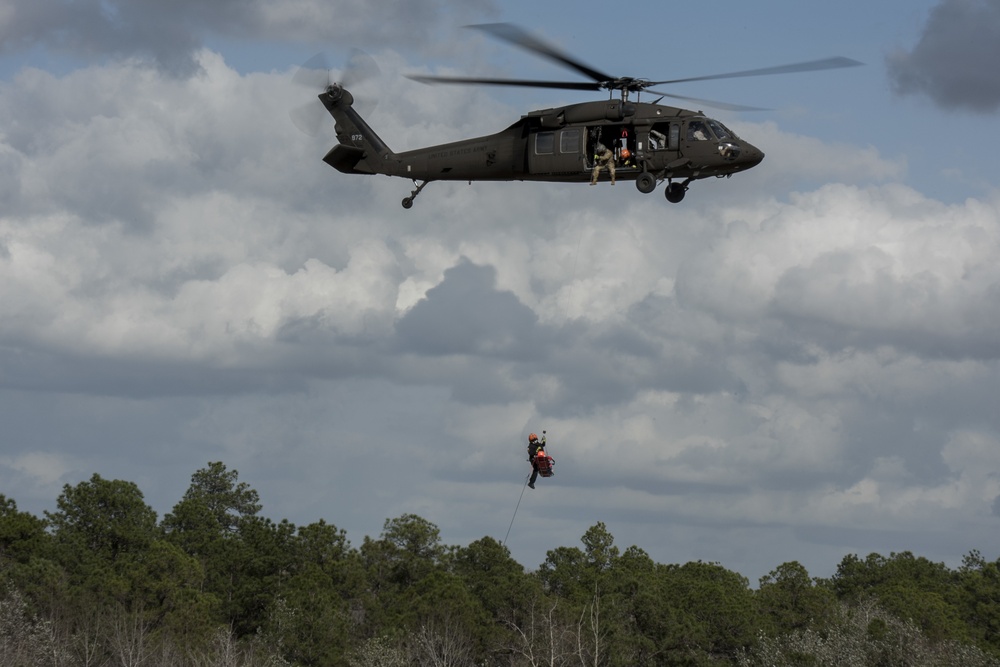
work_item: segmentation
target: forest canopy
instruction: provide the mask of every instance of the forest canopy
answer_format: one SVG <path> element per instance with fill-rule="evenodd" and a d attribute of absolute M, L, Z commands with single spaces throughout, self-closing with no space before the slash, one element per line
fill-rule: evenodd
<path fill-rule="evenodd" d="M 590 526 L 576 546 L 554 546 L 536 571 L 526 570 L 499 541 L 487 536 L 464 546 L 443 545 L 436 525 L 413 513 L 386 520 L 380 535 L 352 546 L 343 530 L 323 520 L 302 526 L 263 517 L 259 494 L 219 461 L 193 473 L 190 486 L 171 511 L 159 519 L 135 483 L 93 475 L 89 480 L 64 487 L 54 510 L 39 517 L 19 510 L 15 500 L 0 494 L 0 665 L 194 665 L 298 665 L 375 666 L 570 665 L 1000 665 L 1000 564 L 972 551 L 957 570 L 909 553 L 845 555 L 830 579 L 813 578 L 797 561 L 782 563 L 752 587 L 746 578 L 716 563 L 657 564 L 639 545 L 620 549 L 603 523 Z"/>

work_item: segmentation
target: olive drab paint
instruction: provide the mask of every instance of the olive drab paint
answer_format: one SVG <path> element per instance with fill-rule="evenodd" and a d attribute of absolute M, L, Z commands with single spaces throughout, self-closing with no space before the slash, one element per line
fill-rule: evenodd
<path fill-rule="evenodd" d="M 842 57 L 753 70 L 667 81 L 612 77 L 592 69 L 510 23 L 471 26 L 574 69 L 592 79 L 592 83 L 421 76 L 409 77 L 427 83 L 523 86 L 584 90 L 608 90 L 609 99 L 531 111 L 505 129 L 494 134 L 397 153 L 392 151 L 353 108 L 354 98 L 341 84 L 331 83 L 317 96 L 334 120 L 339 143 L 324 156 L 325 163 L 346 174 L 381 174 L 411 179 L 416 187 L 401 202 L 407 210 L 426 184 L 436 181 L 525 181 L 590 183 L 595 170 L 594 147 L 602 143 L 614 152 L 613 170 L 600 170 L 599 180 L 633 180 L 641 193 L 649 193 L 666 180 L 665 197 L 669 202 L 680 203 L 692 181 L 713 177 L 728 177 L 759 165 L 765 154 L 721 123 L 701 112 L 658 103 L 667 96 L 732 110 L 752 108 L 684 97 L 656 91 L 650 87 L 696 80 L 731 78 L 849 67 L 862 64 Z M 655 102 L 642 102 L 638 99 L 644 91 L 659 96 Z"/>

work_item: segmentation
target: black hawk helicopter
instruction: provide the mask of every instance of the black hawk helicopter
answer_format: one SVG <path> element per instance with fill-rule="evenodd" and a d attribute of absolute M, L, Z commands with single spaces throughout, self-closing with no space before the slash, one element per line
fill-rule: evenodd
<path fill-rule="evenodd" d="M 660 81 L 608 75 L 577 60 L 511 23 L 469 25 L 576 71 L 591 80 L 579 82 L 413 75 L 408 78 L 430 84 L 465 84 L 533 87 L 588 91 L 608 91 L 609 99 L 532 111 L 499 133 L 398 153 L 392 151 L 354 109 L 354 98 L 347 88 L 355 71 L 370 73 L 376 67 L 370 57 L 358 67 L 345 71 L 342 82 L 331 82 L 328 69 L 311 60 L 295 74 L 296 81 L 323 88 L 317 98 L 334 119 L 338 143 L 322 160 L 339 171 L 350 174 L 382 174 L 412 179 L 415 188 L 401 202 L 407 210 L 426 185 L 434 181 L 528 181 L 593 183 L 597 180 L 633 180 L 641 193 L 652 193 L 661 181 L 666 181 L 665 196 L 669 202 L 680 203 L 692 181 L 712 177 L 727 177 L 760 164 L 765 154 L 704 112 L 659 104 L 666 97 L 727 110 L 762 110 L 757 108 L 699 99 L 655 90 L 651 87 L 678 83 L 843 68 L 863 64 L 843 56 L 745 71 Z M 304 120 L 313 115 L 307 108 L 292 116 L 298 126 L 314 135 L 323 119 Z M 654 102 L 639 102 L 642 92 L 659 96 Z"/>

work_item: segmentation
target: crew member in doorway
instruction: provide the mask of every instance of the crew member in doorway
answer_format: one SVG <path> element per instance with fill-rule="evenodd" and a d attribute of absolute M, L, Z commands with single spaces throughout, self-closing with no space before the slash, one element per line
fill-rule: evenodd
<path fill-rule="evenodd" d="M 611 150 L 602 143 L 598 142 L 594 148 L 594 166 L 592 172 L 592 176 L 590 185 L 595 185 L 602 169 L 607 168 L 611 178 L 611 184 L 615 185 L 616 180 L 615 163 L 615 157 L 613 151 Z"/>

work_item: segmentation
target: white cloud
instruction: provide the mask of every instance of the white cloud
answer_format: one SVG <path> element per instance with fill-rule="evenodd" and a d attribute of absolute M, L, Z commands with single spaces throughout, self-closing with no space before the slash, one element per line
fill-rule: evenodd
<path fill-rule="evenodd" d="M 490 0 L 457 3 L 446 0 L 343 0 L 334 8 L 317 0 L 297 0 L 276 5 L 272 3 L 219 0 L 209 8 L 198 2 L 179 1 L 168 9 L 127 0 L 82 1 L 68 7 L 46 0 L 13 0 L 13 10 L 0 13 L 0 41 L 10 51 L 29 50 L 38 46 L 86 57 L 145 58 L 173 75 L 185 76 L 198 72 L 197 53 L 205 39 L 214 38 L 267 40 L 271 43 L 284 40 L 318 44 L 353 41 L 355 46 L 389 43 L 401 49 L 419 49 L 429 53 L 452 52 L 452 40 L 429 38 L 443 29 L 452 33 L 458 26 L 496 15 L 497 10 Z M 372 16 L 392 18 L 372 21 Z"/>
<path fill-rule="evenodd" d="M 784 322 L 803 322 L 825 333 L 815 342 L 842 347 L 879 345 L 920 346 L 924 351 L 950 355 L 995 355 L 1000 341 L 992 324 L 998 314 L 997 290 L 1000 274 L 993 259 L 1000 249 L 1000 208 L 997 201 L 971 201 L 950 207 L 925 199 L 902 185 L 861 189 L 852 186 L 832 185 L 793 198 L 788 204 L 744 212 L 744 220 L 730 225 L 728 237 L 689 262 L 680 272 L 678 291 L 687 303 L 699 303 L 717 313 L 738 313 L 751 318 L 770 316 Z"/>
<path fill-rule="evenodd" d="M 698 526 L 793 533 L 782 545 L 831 541 L 840 549 L 868 540 L 828 531 L 862 528 L 945 531 L 959 518 L 978 528 L 996 495 L 997 389 L 1000 202 L 994 197 L 946 205 L 898 183 L 906 166 L 873 150 L 789 135 L 772 123 L 738 128 L 769 154 L 764 166 L 730 181 L 696 183 L 681 206 L 638 194 L 628 183 L 599 188 L 523 183 L 432 183 L 409 212 L 398 204 L 412 186 L 406 180 L 344 176 L 319 161 L 332 140 L 303 138 L 287 120 L 287 108 L 299 101 L 286 73 L 239 75 L 214 53 L 202 51 L 200 75 L 181 81 L 129 63 L 80 70 L 60 78 L 30 69 L 0 89 L 0 168 L 14 201 L 0 213 L 0 391 L 61 395 L 58 413 L 79 394 L 93 400 L 75 416 L 99 435 L 33 414 L 52 441 L 83 440 L 73 470 L 96 468 L 136 442 L 108 430 L 96 407 L 108 396 L 142 394 L 146 411 L 118 403 L 107 420 L 155 423 L 185 475 L 220 457 L 263 491 L 268 511 L 298 521 L 325 518 L 373 533 L 392 512 L 426 508 L 450 534 L 481 536 L 486 516 L 504 530 L 523 474 L 521 428 L 549 428 L 558 476 L 538 489 L 573 542 L 595 518 L 611 513 L 615 529 L 665 560 L 688 553 L 649 524 L 712 541 Z M 520 112 L 488 104 L 482 93 L 421 86 L 399 77 L 408 66 L 399 55 L 378 54 L 389 93 L 371 116 L 372 125 L 397 150 L 501 129 Z M 26 441 L 3 462 L 63 477 L 69 465 L 28 461 L 38 441 Z M 524 528 L 550 549 L 557 535 L 528 522 Z M 377 472 L 364 468 L 366 448 L 386 455 Z M 746 567 L 772 569 L 776 546 Z M 177 500 L 162 485 L 149 494 L 165 504 Z"/>
<path fill-rule="evenodd" d="M 72 469 L 72 465 L 67 462 L 64 454 L 37 451 L 24 453 L 16 456 L 8 456 L 0 457 L 0 464 L 6 467 L 30 478 L 36 483 L 52 489 L 63 476 Z"/>
<path fill-rule="evenodd" d="M 866 184 L 898 181 L 907 174 L 906 158 L 890 158 L 882 155 L 877 147 L 825 142 L 812 136 L 803 136 L 782 131 L 774 121 L 758 123 L 738 122 L 732 124 L 740 136 L 762 149 L 765 154 L 764 162 L 743 177 L 756 185 L 766 181 L 771 187 L 778 185 L 818 184 L 832 181 L 851 184 Z"/>

